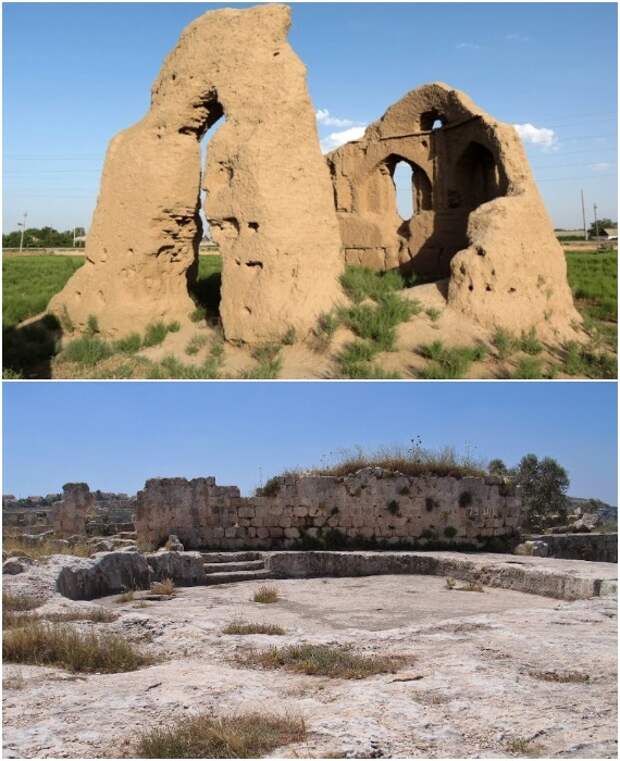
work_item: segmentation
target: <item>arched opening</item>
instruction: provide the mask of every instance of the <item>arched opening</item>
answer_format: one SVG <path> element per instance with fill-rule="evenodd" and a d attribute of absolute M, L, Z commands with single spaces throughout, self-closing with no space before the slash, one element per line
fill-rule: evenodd
<path fill-rule="evenodd" d="M 426 172 L 413 162 L 396 155 L 391 155 L 385 162 L 392 179 L 395 193 L 395 204 L 400 217 L 404 221 L 410 220 L 422 211 L 432 209 L 432 187 Z"/>
<path fill-rule="evenodd" d="M 455 178 L 457 189 L 454 207 L 460 206 L 471 210 L 505 193 L 501 181 L 497 164 L 492 152 L 478 142 L 471 142 L 464 151 L 457 162 L 455 170 Z"/>
<path fill-rule="evenodd" d="M 196 304 L 196 319 L 206 318 L 208 322 L 215 324 L 219 323 L 219 308 L 221 297 L 221 261 L 217 247 L 214 243 L 205 211 L 205 205 L 209 193 L 204 183 L 204 177 L 209 143 L 226 122 L 223 108 L 216 98 L 200 106 L 204 111 L 202 123 L 194 132 L 199 143 L 200 181 L 195 213 L 196 233 L 194 244 L 195 262 L 187 273 L 189 292 Z"/>
<path fill-rule="evenodd" d="M 447 122 L 446 117 L 436 109 L 431 109 L 430 111 L 422 113 L 420 116 L 420 128 L 424 131 L 430 131 L 442 128 Z"/>

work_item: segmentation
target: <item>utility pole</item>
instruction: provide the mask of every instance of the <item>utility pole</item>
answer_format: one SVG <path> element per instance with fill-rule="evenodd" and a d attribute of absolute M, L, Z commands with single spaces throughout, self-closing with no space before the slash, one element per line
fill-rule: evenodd
<path fill-rule="evenodd" d="M 594 213 L 594 217 L 595 233 L 597 240 L 599 236 L 598 224 L 597 215 L 597 207 L 596 203 L 594 203 L 593 207 Z"/>
<path fill-rule="evenodd" d="M 24 236 L 25 231 L 26 227 L 27 212 L 24 212 L 23 218 L 23 222 L 19 223 L 18 222 L 18 226 L 21 226 L 20 245 L 20 253 L 22 253 Z"/>
<path fill-rule="evenodd" d="M 582 220 L 583 224 L 584 236 L 584 240 L 588 241 L 588 236 L 586 224 L 585 209 L 585 208 L 583 189 L 581 191 Z"/>
<path fill-rule="evenodd" d="M 73 230 L 73 248 L 77 247 L 76 246 L 76 227 L 74 227 Z"/>

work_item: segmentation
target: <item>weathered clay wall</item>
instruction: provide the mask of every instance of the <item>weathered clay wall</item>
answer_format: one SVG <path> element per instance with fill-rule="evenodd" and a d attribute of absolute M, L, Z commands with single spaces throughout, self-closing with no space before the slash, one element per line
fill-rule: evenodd
<path fill-rule="evenodd" d="M 524 330 L 536 325 L 539 335 L 556 340 L 558 336 L 572 336 L 581 319 L 574 307 L 567 280 L 564 256 L 533 178 L 521 141 L 511 125 L 500 123 L 473 103 L 466 95 L 440 82 L 416 88 L 390 107 L 381 118 L 369 126 L 361 139 L 346 144 L 328 155 L 346 262 L 379 270 L 402 269 L 435 281 L 446 279 L 447 304 L 490 328 L 499 324 L 512 330 Z M 412 168 L 413 217 L 405 221 L 398 214 L 393 176 L 397 163 L 404 162 Z"/>
<path fill-rule="evenodd" d="M 618 559 L 618 534 L 588 533 L 572 533 L 570 534 L 545 534 L 528 537 L 529 540 L 542 542 L 548 546 L 547 557 L 617 563 Z"/>
<path fill-rule="evenodd" d="M 521 505 L 518 495 L 503 496 L 501 483 L 496 478 L 411 477 L 374 468 L 366 468 L 347 476 L 286 476 L 272 481 L 259 497 L 241 498 L 237 487 L 216 486 L 214 478 L 186 479 L 150 479 L 138 494 L 135 522 L 138 540 L 145 547 L 159 547 L 174 533 L 187 548 L 241 549 L 246 548 L 269 549 L 309 546 L 380 543 L 390 547 L 402 544 L 433 545 L 439 542 L 472 545 L 514 534 L 520 525 Z"/>
<path fill-rule="evenodd" d="M 116 336 L 144 330 L 149 323 L 159 321 L 187 323 L 195 307 L 188 291 L 197 277 L 198 247 L 202 232 L 200 216 L 201 189 L 206 191 L 205 215 L 223 258 L 220 313 L 226 338 L 251 343 L 281 338 L 292 327 L 300 337 L 308 333 L 321 313 L 330 310 L 342 295 L 338 279 L 343 267 L 329 174 L 320 150 L 314 110 L 307 91 L 305 67 L 287 42 L 291 12 L 286 6 L 271 4 L 241 10 L 225 9 L 205 13 L 187 27 L 166 60 L 152 89 L 151 109 L 140 122 L 116 135 L 108 147 L 98 202 L 86 244 L 86 262 L 51 301 L 48 309 L 58 315 L 66 330 L 83 331 L 90 315 L 94 315 L 104 336 Z M 200 139 L 223 117 L 225 122 L 209 144 L 204 172 L 200 165 Z"/>

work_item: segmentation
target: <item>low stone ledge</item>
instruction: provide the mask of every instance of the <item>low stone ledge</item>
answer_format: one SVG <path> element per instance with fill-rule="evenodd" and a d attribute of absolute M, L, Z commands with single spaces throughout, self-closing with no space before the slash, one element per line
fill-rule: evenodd
<path fill-rule="evenodd" d="M 613 594 L 617 583 L 615 567 L 600 568 L 601 564 L 592 569 L 566 561 L 542 558 L 513 558 L 509 556 L 481 554 L 477 555 L 459 556 L 455 553 L 381 552 L 280 552 L 264 553 L 265 565 L 276 578 L 298 578 L 328 576 L 353 576 L 407 574 L 451 576 L 462 581 L 475 581 L 487 586 L 498 587 L 565 600 L 586 599 L 604 594 Z"/>
<path fill-rule="evenodd" d="M 590 533 L 548 534 L 534 535 L 527 538 L 532 541 L 544 543 L 547 547 L 548 556 L 561 559 L 573 559 L 600 562 L 618 563 L 618 533 L 605 534 L 592 532 Z"/>

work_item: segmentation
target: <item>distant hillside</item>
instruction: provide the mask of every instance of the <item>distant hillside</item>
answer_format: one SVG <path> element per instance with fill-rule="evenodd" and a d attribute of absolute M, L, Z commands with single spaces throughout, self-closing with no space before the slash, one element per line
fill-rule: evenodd
<path fill-rule="evenodd" d="M 613 521 L 617 521 L 618 508 L 608 504 L 600 500 L 592 498 L 586 498 L 568 497 L 570 506 L 568 512 L 573 512 L 580 508 L 582 512 L 596 512 L 604 522 Z"/>

